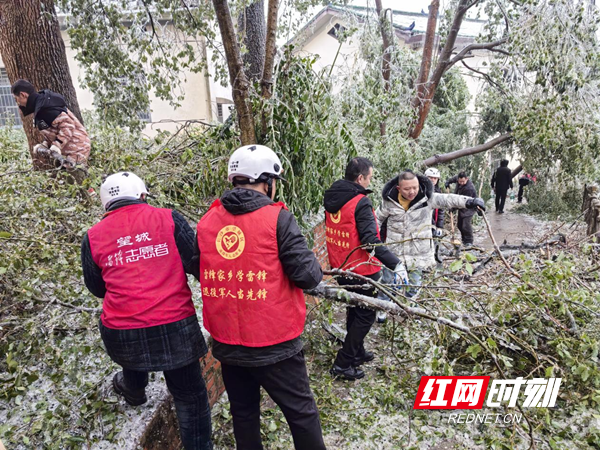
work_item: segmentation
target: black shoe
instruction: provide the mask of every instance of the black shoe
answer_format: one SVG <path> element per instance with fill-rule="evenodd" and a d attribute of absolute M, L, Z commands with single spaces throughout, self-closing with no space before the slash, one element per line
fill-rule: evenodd
<path fill-rule="evenodd" d="M 145 389 L 140 390 L 135 392 L 128 391 L 125 385 L 123 374 L 122 370 L 113 376 L 113 387 L 116 393 L 123 396 L 126 402 L 127 403 L 132 406 L 138 406 L 143 404 L 147 402 L 147 398 L 145 394 Z"/>
<path fill-rule="evenodd" d="M 375 356 L 373 352 L 365 351 L 363 354 L 355 357 L 353 362 L 353 366 L 357 367 L 367 362 L 374 360 Z"/>
<path fill-rule="evenodd" d="M 331 375 L 337 378 L 341 378 L 352 381 L 363 378 L 365 375 L 364 371 L 353 366 L 346 368 L 342 368 L 334 364 L 330 371 Z"/>
<path fill-rule="evenodd" d="M 502 210 L 498 212 L 501 214 L 502 214 L 505 212 Z"/>

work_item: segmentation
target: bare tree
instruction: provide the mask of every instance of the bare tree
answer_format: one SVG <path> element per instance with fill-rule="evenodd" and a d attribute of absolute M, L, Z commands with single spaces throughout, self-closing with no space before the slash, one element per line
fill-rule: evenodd
<path fill-rule="evenodd" d="M 56 14 L 54 0 L 0 0 L 0 54 L 5 65 L 8 77 L 12 84 L 19 79 L 27 79 L 38 89 L 50 89 L 64 96 L 68 107 L 83 124 L 82 119 L 66 56 L 65 46 L 60 33 L 60 28 Z M 34 145 L 43 141 L 42 137 L 33 126 L 29 117 L 23 123 L 31 152 Z M 34 166 L 39 167 L 41 162 L 32 155 Z"/>

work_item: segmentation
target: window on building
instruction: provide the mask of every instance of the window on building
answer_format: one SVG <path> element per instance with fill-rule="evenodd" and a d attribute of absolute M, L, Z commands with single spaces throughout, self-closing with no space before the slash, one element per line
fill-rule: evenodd
<path fill-rule="evenodd" d="M 21 119 L 19 113 L 19 109 L 11 92 L 11 85 L 6 72 L 5 68 L 0 68 L 0 127 L 4 127 L 8 125 L 18 126 L 22 126 Z"/>
<path fill-rule="evenodd" d="M 337 40 L 339 40 L 339 35 L 346 31 L 346 28 L 342 25 L 338 23 L 336 23 L 328 32 L 327 34 L 333 37 Z"/>
<path fill-rule="evenodd" d="M 219 122 L 223 123 L 224 119 L 223 118 L 223 104 L 219 103 L 217 103 L 217 117 L 219 121 Z"/>

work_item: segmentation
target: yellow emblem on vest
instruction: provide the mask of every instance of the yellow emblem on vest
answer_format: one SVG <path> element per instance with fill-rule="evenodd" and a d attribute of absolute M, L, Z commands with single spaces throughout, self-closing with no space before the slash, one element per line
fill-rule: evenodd
<path fill-rule="evenodd" d="M 331 213 L 330 216 L 332 222 L 337 224 L 338 223 L 340 222 L 341 218 L 341 210 L 336 213 Z"/>
<path fill-rule="evenodd" d="M 234 225 L 229 225 L 222 228 L 217 235 L 216 242 L 216 248 L 219 254 L 224 258 L 230 260 L 238 258 L 244 250 L 245 246 L 245 238 L 244 234 L 240 228 Z"/>

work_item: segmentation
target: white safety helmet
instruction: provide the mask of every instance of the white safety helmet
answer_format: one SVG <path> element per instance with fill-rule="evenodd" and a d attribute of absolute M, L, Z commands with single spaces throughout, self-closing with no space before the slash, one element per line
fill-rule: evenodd
<path fill-rule="evenodd" d="M 116 200 L 127 199 L 136 200 L 140 198 L 142 194 L 148 194 L 145 184 L 138 176 L 130 172 L 118 172 L 107 177 L 100 189 L 100 196 L 103 207 L 107 210 L 111 203 Z"/>
<path fill-rule="evenodd" d="M 228 180 L 231 182 L 235 176 L 248 178 L 250 183 L 254 183 L 260 178 L 262 174 L 267 174 L 277 179 L 284 179 L 281 175 L 283 172 L 282 164 L 279 158 L 274 151 L 265 146 L 259 145 L 246 145 L 235 150 L 229 159 L 228 170 Z"/>
<path fill-rule="evenodd" d="M 434 168 L 429 168 L 425 171 L 424 175 L 428 177 L 439 178 L 440 178 L 440 173 L 438 169 Z"/>

